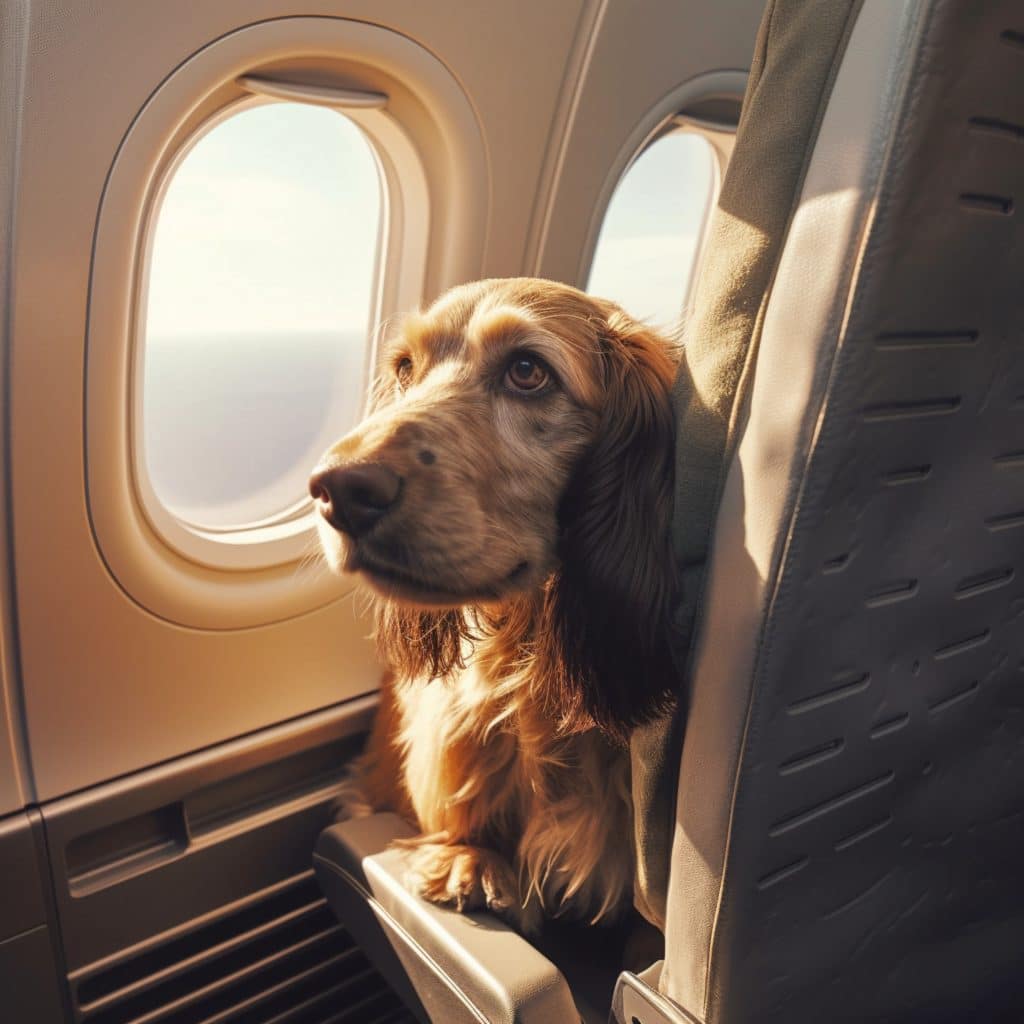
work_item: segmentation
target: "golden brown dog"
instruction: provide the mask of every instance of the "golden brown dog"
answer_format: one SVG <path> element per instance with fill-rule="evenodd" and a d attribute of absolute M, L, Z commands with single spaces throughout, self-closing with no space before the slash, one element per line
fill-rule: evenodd
<path fill-rule="evenodd" d="M 311 478 L 323 549 L 333 570 L 360 573 L 377 596 L 377 640 L 389 669 L 373 734 L 345 793 L 346 814 L 394 809 L 419 825 L 422 834 L 410 842 L 413 878 L 425 898 L 465 909 L 487 905 L 530 932 L 547 913 L 597 920 L 614 916 L 631 901 L 633 864 L 629 761 L 623 743 L 631 728 L 667 708 L 672 680 L 668 611 L 673 582 L 669 534 L 674 440 L 669 391 L 675 367 L 671 345 L 612 304 L 559 284 L 534 278 L 481 281 L 451 290 L 424 313 L 409 317 L 384 347 L 369 417 L 327 452 Z"/>

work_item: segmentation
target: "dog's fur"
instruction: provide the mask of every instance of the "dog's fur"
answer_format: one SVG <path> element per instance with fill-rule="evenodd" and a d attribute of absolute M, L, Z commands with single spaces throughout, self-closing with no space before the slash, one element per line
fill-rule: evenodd
<path fill-rule="evenodd" d="M 509 279 L 477 282 L 448 292 L 425 313 L 410 316 L 384 347 L 369 417 L 325 454 L 319 472 L 356 463 L 385 465 L 402 478 L 400 501 L 369 532 L 355 541 L 319 516 L 322 546 L 332 569 L 360 572 L 377 596 L 377 641 L 389 667 L 373 734 L 346 793 L 346 814 L 391 808 L 417 824 L 422 834 L 410 842 L 413 877 L 425 898 L 465 909 L 488 905 L 531 932 L 546 913 L 596 920 L 613 917 L 631 901 L 633 829 L 626 739 L 632 728 L 667 709 L 672 678 L 669 611 L 673 582 L 669 535 L 674 439 L 669 393 L 675 362 L 671 344 L 612 304 L 547 280 Z M 525 356 L 547 376 L 544 387 L 520 392 L 510 366 Z"/>

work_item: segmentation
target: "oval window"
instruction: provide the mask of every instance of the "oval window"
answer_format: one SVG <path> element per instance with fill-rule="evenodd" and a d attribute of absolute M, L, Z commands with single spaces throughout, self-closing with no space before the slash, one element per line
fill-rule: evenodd
<path fill-rule="evenodd" d="M 677 325 L 684 309 L 706 219 L 716 186 L 715 159 L 711 144 L 693 131 L 673 130 L 657 138 L 632 163 L 617 186 L 603 220 L 594 255 L 587 291 L 616 301 L 633 316 L 664 328 Z"/>
<path fill-rule="evenodd" d="M 376 155 L 361 130 L 339 111 L 300 103 L 270 103 L 246 108 L 217 122 L 183 153 L 165 184 L 151 230 L 146 293 L 142 300 L 141 394 L 137 405 L 136 466 L 146 507 L 156 504 L 186 526 L 216 533 L 229 533 L 291 517 L 305 507 L 307 474 L 324 448 L 356 422 L 363 401 L 382 221 L 382 190 Z"/>

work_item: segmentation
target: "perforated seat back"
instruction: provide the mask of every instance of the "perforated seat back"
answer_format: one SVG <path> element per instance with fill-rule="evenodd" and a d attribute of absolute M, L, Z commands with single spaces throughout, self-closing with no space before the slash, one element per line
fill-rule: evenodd
<path fill-rule="evenodd" d="M 691 678 L 692 700 L 684 747 L 669 892 L 662 992 L 708 1022 L 1024 1020 L 1024 223 L 1024 6 L 1017 0 L 865 0 L 846 42 L 770 289 L 715 527 Z M 777 20 L 800 5 L 776 4 Z"/>

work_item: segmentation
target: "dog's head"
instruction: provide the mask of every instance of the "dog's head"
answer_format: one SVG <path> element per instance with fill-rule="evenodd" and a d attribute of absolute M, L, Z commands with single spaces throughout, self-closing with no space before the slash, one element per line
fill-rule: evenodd
<path fill-rule="evenodd" d="M 547 679 L 563 724 L 577 728 L 592 721 L 620 736 L 652 713 L 672 683 L 668 617 L 673 570 L 669 538 L 674 436 L 669 394 L 675 363 L 667 343 L 610 303 L 557 283 L 530 279 L 482 281 L 450 291 L 424 313 L 407 318 L 384 347 L 369 416 L 325 454 L 310 480 L 323 548 L 332 569 L 359 573 L 381 598 L 378 634 L 399 671 L 444 675 L 461 661 L 469 610 L 481 610 L 492 623 L 524 599 L 537 610 L 528 650 Z"/>

